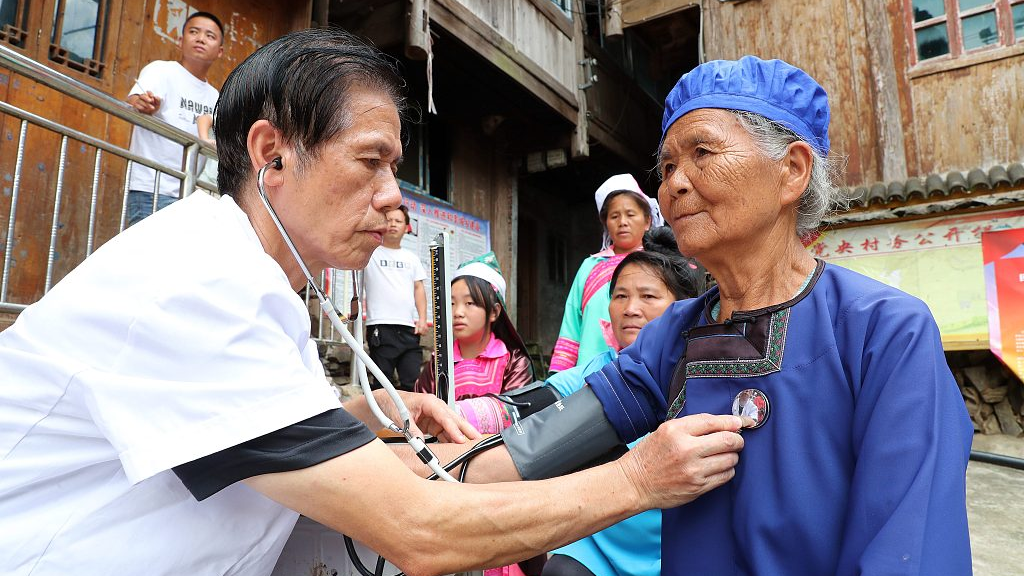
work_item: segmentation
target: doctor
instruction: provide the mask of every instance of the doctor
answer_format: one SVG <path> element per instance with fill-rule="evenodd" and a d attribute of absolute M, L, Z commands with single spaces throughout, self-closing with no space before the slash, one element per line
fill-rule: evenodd
<path fill-rule="evenodd" d="M 439 574 L 506 564 L 550 550 L 646 509 L 681 505 L 730 479 L 742 444 L 739 417 L 702 415 L 670 422 L 622 459 L 554 480 L 481 486 L 429 482 L 414 475 L 367 427 L 375 425 L 362 400 L 341 405 L 323 375 L 300 290 L 307 281 L 257 195 L 256 171 L 264 167 L 267 194 L 309 269 L 362 267 L 382 240 L 386 213 L 402 201 L 394 174 L 400 158 L 401 79 L 384 55 L 337 30 L 311 29 L 281 37 L 255 52 L 227 78 L 217 112 L 220 199 L 194 194 L 109 241 L 0 335 L 0 573 L 13 575 L 88 574 L 270 574 L 299 512 L 365 542 L 410 574 Z M 406 395 L 412 413 L 425 431 L 464 441 L 468 428 L 435 399 Z"/>

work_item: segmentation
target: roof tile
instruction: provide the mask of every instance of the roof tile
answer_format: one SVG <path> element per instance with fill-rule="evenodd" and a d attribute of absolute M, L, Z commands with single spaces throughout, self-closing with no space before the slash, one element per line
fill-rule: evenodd
<path fill-rule="evenodd" d="M 967 179 L 969 190 L 973 192 L 983 189 L 991 189 L 992 185 L 988 180 L 988 176 L 982 169 L 973 169 L 968 174 Z"/>
<path fill-rule="evenodd" d="M 1012 188 L 1024 185 L 1024 163 L 1016 162 L 1005 165 L 992 166 L 987 171 L 980 168 L 971 169 L 965 177 L 961 171 L 951 171 L 944 177 L 940 174 L 933 173 L 923 177 L 911 177 L 904 181 L 877 182 L 868 186 L 859 186 L 852 190 L 845 189 L 851 199 L 850 210 L 872 206 L 882 206 L 895 208 L 914 200 L 931 199 L 939 200 L 956 193 L 977 193 L 1004 188 Z"/>

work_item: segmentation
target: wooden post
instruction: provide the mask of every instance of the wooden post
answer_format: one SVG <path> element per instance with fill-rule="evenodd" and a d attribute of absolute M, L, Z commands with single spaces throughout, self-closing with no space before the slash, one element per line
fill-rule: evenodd
<path fill-rule="evenodd" d="M 621 0 L 608 0 L 606 7 L 605 22 L 605 37 L 619 37 L 623 35 L 622 20 L 622 4 Z"/>
<path fill-rule="evenodd" d="M 429 49 L 429 20 L 427 12 L 427 0 L 408 0 L 407 27 L 405 55 L 409 58 L 415 60 L 427 60 Z"/>
<path fill-rule="evenodd" d="M 572 135 L 571 152 L 573 158 L 584 158 L 589 156 L 589 146 L 588 111 L 586 90 L 580 87 L 590 84 L 589 72 L 592 68 L 583 66 L 582 61 L 586 58 L 585 49 L 585 37 L 583 28 L 584 24 L 582 14 L 578 13 L 572 15 L 573 27 L 573 35 L 572 40 L 574 48 L 578 82 L 576 91 L 577 101 L 577 112 L 576 125 Z"/>
<path fill-rule="evenodd" d="M 899 100 L 900 90 L 896 70 L 896 60 L 892 49 L 893 43 L 885 4 L 879 1 L 869 1 L 864 3 L 864 18 L 870 67 L 873 82 L 870 86 L 876 110 L 874 117 L 879 139 L 878 151 L 881 167 L 881 176 L 884 181 L 905 180 L 908 176 L 906 149 L 904 138 L 904 124 Z"/>
<path fill-rule="evenodd" d="M 329 24 L 329 0 L 313 0 L 312 6 L 311 23 L 312 27 L 327 27 Z"/>

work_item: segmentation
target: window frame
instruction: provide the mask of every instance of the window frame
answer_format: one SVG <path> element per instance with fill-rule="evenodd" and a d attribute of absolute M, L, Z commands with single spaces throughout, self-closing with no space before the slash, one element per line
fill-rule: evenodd
<path fill-rule="evenodd" d="M 53 0 L 53 15 L 47 47 L 47 56 L 50 61 L 67 68 L 97 79 L 104 78 L 107 65 L 108 54 L 107 47 L 107 30 L 110 25 L 111 16 L 110 12 L 111 0 L 96 0 L 98 21 L 96 25 L 92 56 L 85 58 L 85 62 L 79 62 L 72 57 L 70 52 L 63 44 L 65 32 L 64 23 L 68 0 Z M 41 43 L 45 40 L 40 39 Z"/>
<path fill-rule="evenodd" d="M 0 39 L 3 45 L 53 69 L 108 93 L 113 89 L 118 56 L 117 51 L 125 0 L 99 0 L 99 4 L 105 5 L 108 12 L 106 22 L 101 24 L 97 36 L 97 42 L 103 42 L 94 52 L 94 57 L 101 65 L 101 73 L 97 76 L 77 64 L 72 66 L 51 57 L 51 47 L 55 27 L 58 23 L 55 17 L 57 5 L 67 0 L 19 0 L 24 6 L 25 39 L 22 46 L 18 46 L 6 39 Z"/>
<path fill-rule="evenodd" d="M 1024 0 L 1008 0 L 1007 4 L 1005 28 L 1008 38 L 1014 36 L 1013 9 L 1015 6 L 1024 5 Z M 1006 45 L 1011 46 L 1024 43 L 1024 32 L 1020 36 L 1014 37 L 1012 42 L 1008 41 Z"/>
<path fill-rule="evenodd" d="M 944 14 L 919 22 L 914 22 L 914 0 L 904 0 L 906 30 L 909 38 L 910 58 L 911 66 L 948 62 L 986 52 L 1013 47 L 1024 42 L 1024 33 L 1016 38 L 1014 33 L 1012 11 L 1013 7 L 1024 3 L 1024 0 L 991 0 L 985 5 L 961 11 L 959 0 L 943 0 Z M 994 12 L 996 20 L 997 42 L 966 50 L 963 39 L 963 19 L 987 12 Z M 924 59 L 919 58 L 917 39 L 917 31 L 938 24 L 945 24 L 949 46 L 949 52 L 942 55 Z"/>
<path fill-rule="evenodd" d="M 15 20 L 25 27 L 23 28 L 13 26 L 5 23 L 0 31 L 0 41 L 6 47 L 25 52 L 28 48 L 32 39 L 30 32 L 36 19 L 36 15 L 33 10 L 33 2 L 30 0 L 17 0 L 17 6 L 15 12 Z M 16 35 L 21 39 L 16 42 L 11 39 Z"/>

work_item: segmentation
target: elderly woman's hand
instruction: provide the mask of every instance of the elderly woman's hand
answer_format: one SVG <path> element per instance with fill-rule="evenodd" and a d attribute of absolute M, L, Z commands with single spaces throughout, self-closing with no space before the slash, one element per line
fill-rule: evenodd
<path fill-rule="evenodd" d="M 480 433 L 461 416 L 454 411 L 444 402 L 434 395 L 398 391 L 409 412 L 414 434 L 430 434 L 444 441 L 460 443 L 481 438 Z M 374 394 L 383 412 L 398 424 L 401 425 L 396 407 L 384 390 L 376 390 Z"/>
<path fill-rule="evenodd" d="M 744 444 L 743 438 L 737 433 L 743 422 L 738 416 L 699 414 L 667 421 L 618 460 L 646 507 L 670 508 L 685 504 L 730 480 Z"/>

